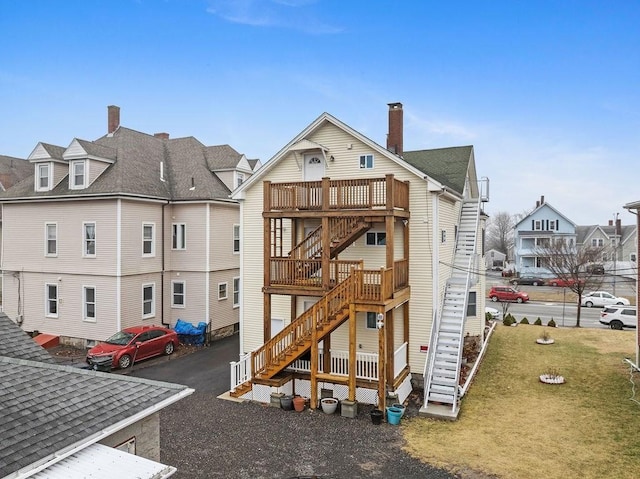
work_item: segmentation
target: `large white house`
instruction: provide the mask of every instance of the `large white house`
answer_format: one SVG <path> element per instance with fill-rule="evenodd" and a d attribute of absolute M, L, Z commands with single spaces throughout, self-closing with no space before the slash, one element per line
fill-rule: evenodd
<path fill-rule="evenodd" d="M 193 137 L 170 139 L 167 133 L 149 135 L 120 126 L 120 108 L 111 105 L 108 109 L 108 133 L 94 142 L 74 138 L 66 148 L 39 142 L 28 158 L 33 175 L 0 194 L 3 217 L 2 259 L 3 310 L 26 331 L 35 331 L 60 336 L 60 340 L 87 346 L 104 339 L 122 328 L 141 324 L 174 325 L 178 318 L 193 323 L 206 322 L 213 333 L 226 334 L 237 330 L 239 319 L 240 275 L 239 205 L 229 197 L 231 191 L 252 175 L 256 164 L 227 145 L 205 146 Z"/>
<path fill-rule="evenodd" d="M 241 204 L 241 274 L 240 361 L 232 366 L 232 395 L 269 403 L 273 395 L 296 393 L 310 398 L 311 408 L 316 408 L 320 396 L 332 395 L 342 400 L 342 415 L 351 415 L 358 402 L 384 406 L 388 394 L 402 402 L 416 384 L 424 384 L 426 412 L 436 412 L 439 404 L 447 404 L 445 415 L 457 415 L 462 347 L 465 335 L 483 337 L 485 290 L 482 243 L 484 224 L 482 202 L 487 200 L 482 182 L 478 180 L 472 146 L 403 152 L 403 109 L 400 103 L 389 104 L 389 132 L 386 149 L 326 112 L 300 132 L 231 196 Z"/>

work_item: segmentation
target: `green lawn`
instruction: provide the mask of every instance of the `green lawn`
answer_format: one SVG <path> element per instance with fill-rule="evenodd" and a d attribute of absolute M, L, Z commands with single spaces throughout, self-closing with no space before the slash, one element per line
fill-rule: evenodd
<path fill-rule="evenodd" d="M 635 332 L 598 329 L 552 328 L 529 325 L 506 327 L 499 323 L 490 341 L 487 352 L 473 384 L 462 402 L 459 419 L 455 422 L 440 421 L 421 417 L 404 420 L 402 426 L 408 445 L 408 452 L 424 461 L 459 473 L 465 477 L 479 477 L 470 471 L 481 472 L 498 478 L 581 478 L 640 478 L 640 372 L 633 375 L 636 386 L 636 402 L 632 401 L 632 388 L 629 365 L 622 360 L 626 357 L 635 360 Z M 562 385 L 547 385 L 539 382 L 539 375 L 551 368 L 557 369 L 567 382 Z M 535 343 L 544 328 L 549 331 L 556 344 L 543 346 Z"/>

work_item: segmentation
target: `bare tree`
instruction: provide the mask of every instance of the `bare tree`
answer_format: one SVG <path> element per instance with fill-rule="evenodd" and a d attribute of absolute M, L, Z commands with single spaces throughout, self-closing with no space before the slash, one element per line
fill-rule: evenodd
<path fill-rule="evenodd" d="M 506 212 L 499 212 L 488 219 L 487 226 L 487 249 L 494 249 L 508 255 L 508 253 L 513 244 L 513 230 L 515 223 L 513 216 Z"/>
<path fill-rule="evenodd" d="M 582 296 L 587 289 L 598 289 L 602 284 L 603 276 L 590 266 L 600 261 L 607 247 L 595 247 L 587 246 L 577 249 L 573 243 L 568 243 L 562 238 L 550 238 L 545 242 L 536 248 L 535 253 L 541 261 L 541 266 L 545 267 L 566 287 L 577 294 L 577 310 L 576 327 L 580 327 L 581 307 Z"/>

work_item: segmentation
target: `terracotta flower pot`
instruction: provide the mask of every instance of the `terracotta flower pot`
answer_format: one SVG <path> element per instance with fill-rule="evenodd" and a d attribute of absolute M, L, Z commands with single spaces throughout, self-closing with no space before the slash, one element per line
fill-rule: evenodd
<path fill-rule="evenodd" d="M 293 404 L 295 411 L 300 412 L 304 410 L 305 408 L 305 401 L 306 401 L 304 397 L 297 396 L 293 398 Z"/>

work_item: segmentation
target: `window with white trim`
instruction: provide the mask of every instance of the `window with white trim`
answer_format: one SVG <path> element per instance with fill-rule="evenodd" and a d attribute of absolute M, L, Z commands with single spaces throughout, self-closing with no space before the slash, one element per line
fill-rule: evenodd
<path fill-rule="evenodd" d="M 541 230 L 542 228 L 542 222 L 539 220 L 535 220 L 534 225 L 534 230 Z"/>
<path fill-rule="evenodd" d="M 52 165 L 49 163 L 42 163 L 37 165 L 36 172 L 36 191 L 49 191 L 51 188 L 51 179 Z"/>
<path fill-rule="evenodd" d="M 367 232 L 365 240 L 366 245 L 371 246 L 382 246 L 386 245 L 386 232 Z"/>
<path fill-rule="evenodd" d="M 186 223 L 172 223 L 172 249 L 177 250 L 186 250 Z"/>
<path fill-rule="evenodd" d="M 86 184 L 86 160 L 75 160 L 70 163 L 70 173 L 69 177 L 70 185 L 69 184 L 70 189 L 80 189 L 85 188 Z"/>
<path fill-rule="evenodd" d="M 94 286 L 83 286 L 83 320 L 85 321 L 96 322 L 96 290 Z"/>
<path fill-rule="evenodd" d="M 96 222 L 83 222 L 83 257 L 96 257 Z"/>
<path fill-rule="evenodd" d="M 227 282 L 223 282 L 218 284 L 218 300 L 226 300 L 228 296 L 228 286 Z"/>
<path fill-rule="evenodd" d="M 233 307 L 239 307 L 240 303 L 240 279 L 239 277 L 235 277 L 234 279 L 233 277 Z"/>
<path fill-rule="evenodd" d="M 233 252 L 235 253 L 239 253 L 240 251 L 240 226 L 238 225 L 233 225 Z"/>
<path fill-rule="evenodd" d="M 243 173 L 237 172 L 236 173 L 236 187 L 238 187 L 242 185 L 245 179 L 245 175 Z"/>
<path fill-rule="evenodd" d="M 45 314 L 47 317 L 51 317 L 58 318 L 58 287 L 57 283 L 45 283 Z"/>
<path fill-rule="evenodd" d="M 154 282 L 149 284 L 142 284 L 142 315 L 143 319 L 149 318 L 155 316 L 155 286 Z"/>
<path fill-rule="evenodd" d="M 186 289 L 186 285 L 184 281 L 172 281 L 172 308 L 185 308 Z"/>
<path fill-rule="evenodd" d="M 601 238 L 593 238 L 591 241 L 592 247 L 603 247 L 604 245 L 604 240 Z"/>
<path fill-rule="evenodd" d="M 359 167 L 362 169 L 372 169 L 374 166 L 374 157 L 371 153 L 366 155 L 360 155 L 359 160 Z"/>
<path fill-rule="evenodd" d="M 474 291 L 470 291 L 468 294 L 467 312 L 467 316 L 476 316 L 477 304 L 477 293 Z"/>
<path fill-rule="evenodd" d="M 154 256 L 155 252 L 154 237 L 155 224 L 151 223 L 146 223 L 142 225 L 142 256 Z"/>
<path fill-rule="evenodd" d="M 57 256 L 57 223 L 45 223 L 45 256 Z"/>

